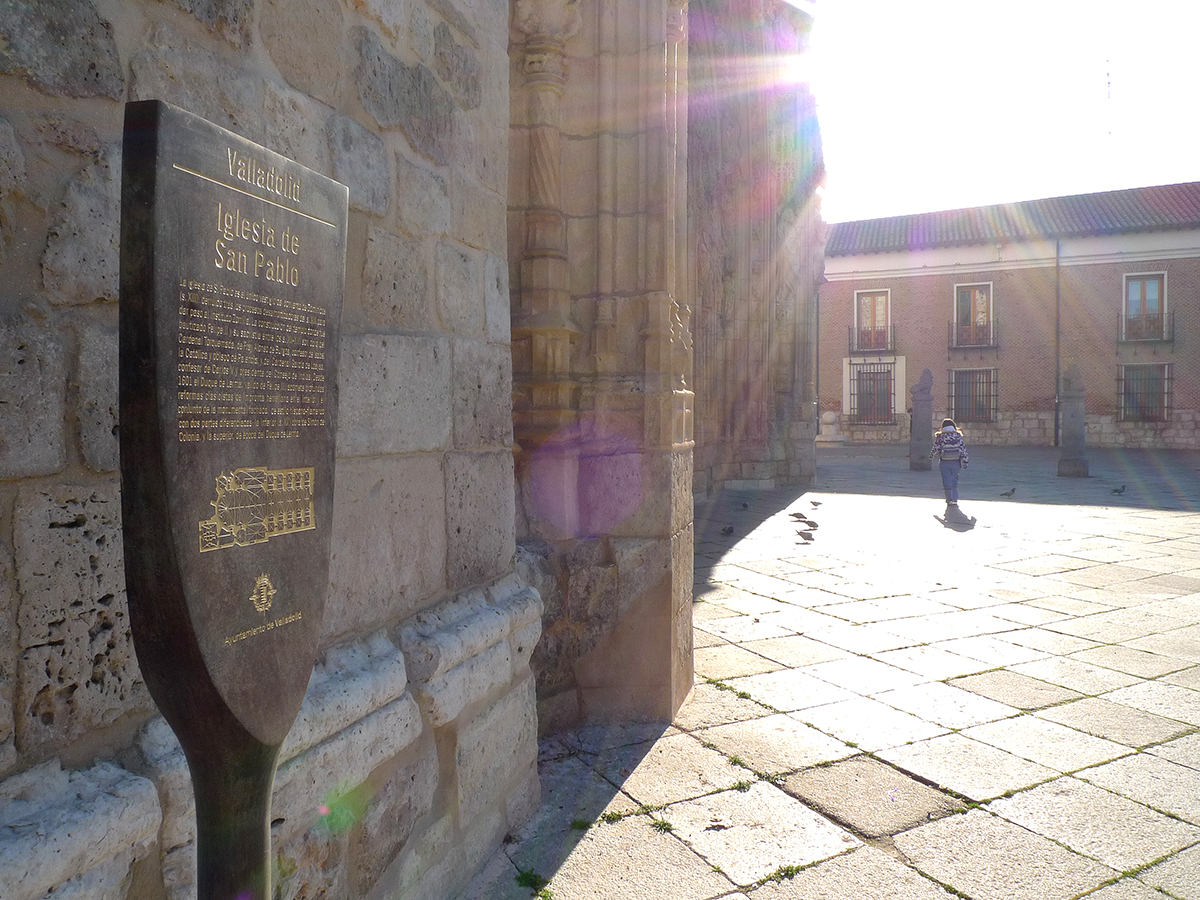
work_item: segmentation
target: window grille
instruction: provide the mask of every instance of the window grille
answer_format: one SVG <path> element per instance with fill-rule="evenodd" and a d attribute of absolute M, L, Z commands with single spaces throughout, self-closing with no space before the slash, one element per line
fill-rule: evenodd
<path fill-rule="evenodd" d="M 1118 378 L 1118 405 L 1121 421 L 1136 422 L 1165 422 L 1170 418 L 1172 391 L 1172 368 L 1170 364 L 1153 364 L 1149 365 L 1124 365 L 1119 367 Z"/>
<path fill-rule="evenodd" d="M 850 362 L 850 420 L 858 424 L 895 424 L 896 420 L 893 402 L 895 367 L 893 363 L 862 363 Z"/>
<path fill-rule="evenodd" d="M 951 370 L 949 374 L 948 393 L 951 415 L 957 423 L 970 422 L 993 422 L 997 420 L 999 406 L 998 373 L 996 369 L 991 368 Z"/>

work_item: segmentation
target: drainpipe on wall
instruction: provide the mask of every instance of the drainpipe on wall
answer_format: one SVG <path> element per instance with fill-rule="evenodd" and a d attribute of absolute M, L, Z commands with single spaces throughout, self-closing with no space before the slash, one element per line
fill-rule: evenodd
<path fill-rule="evenodd" d="M 1056 316 L 1055 327 L 1055 402 L 1054 437 L 1053 446 L 1058 447 L 1060 442 L 1061 407 L 1059 393 L 1061 381 L 1061 295 L 1060 272 L 1060 259 L 1061 253 L 1060 240 L 1056 238 L 1055 245 L 1055 312 Z"/>

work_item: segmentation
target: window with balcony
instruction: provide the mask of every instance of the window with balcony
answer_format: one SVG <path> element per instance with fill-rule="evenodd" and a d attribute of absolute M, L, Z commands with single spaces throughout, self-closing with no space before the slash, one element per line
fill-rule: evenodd
<path fill-rule="evenodd" d="M 985 368 L 981 369 L 956 369 L 949 372 L 948 394 L 950 401 L 951 414 L 956 423 L 973 422 L 992 422 L 996 420 L 998 411 L 998 374 L 996 369 Z"/>
<path fill-rule="evenodd" d="M 1151 364 L 1147 365 L 1124 365 L 1119 368 L 1118 383 L 1118 395 L 1121 421 L 1134 422 L 1164 422 L 1168 420 L 1171 402 L 1171 364 Z"/>
<path fill-rule="evenodd" d="M 992 289 L 991 283 L 955 285 L 954 317 L 950 331 L 950 344 L 951 348 L 966 347 L 991 347 L 996 345 Z"/>
<path fill-rule="evenodd" d="M 861 362 L 850 362 L 850 420 L 859 424 L 894 424 L 896 420 L 893 399 L 894 393 L 895 363 Z"/>
<path fill-rule="evenodd" d="M 1168 320 L 1166 316 L 1165 273 L 1127 274 L 1124 279 L 1124 291 L 1121 334 L 1124 341 L 1160 341 L 1168 339 Z"/>
<path fill-rule="evenodd" d="M 875 291 L 858 291 L 855 295 L 855 324 L 851 327 L 850 344 L 850 352 L 895 351 L 894 343 L 889 326 L 890 314 L 890 290 L 877 290 Z"/>

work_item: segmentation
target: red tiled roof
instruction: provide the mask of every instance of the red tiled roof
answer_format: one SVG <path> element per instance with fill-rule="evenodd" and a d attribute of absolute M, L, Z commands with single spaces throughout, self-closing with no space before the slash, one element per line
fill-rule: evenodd
<path fill-rule="evenodd" d="M 827 256 L 840 256 L 874 252 L 898 251 L 981 243 L 1016 242 L 1033 239 L 1200 227 L 1200 181 L 1027 201 L 1013 203 L 832 224 L 828 226 Z"/>

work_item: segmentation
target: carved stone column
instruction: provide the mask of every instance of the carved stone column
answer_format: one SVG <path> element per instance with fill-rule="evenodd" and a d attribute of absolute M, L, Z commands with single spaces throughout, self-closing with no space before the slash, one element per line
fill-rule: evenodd
<path fill-rule="evenodd" d="M 578 386 L 571 373 L 571 342 L 581 336 L 581 329 L 572 319 L 569 272 L 561 186 L 561 102 L 566 80 L 565 41 L 577 32 L 581 23 L 577 0 L 516 0 L 513 17 L 513 31 L 521 40 L 520 54 L 528 130 L 528 205 L 524 215 L 524 248 L 520 265 L 520 299 L 513 317 L 513 340 L 529 340 L 528 371 L 513 373 L 518 399 L 514 413 L 515 438 L 522 449 L 533 449 L 571 425 L 576 417 Z"/>

